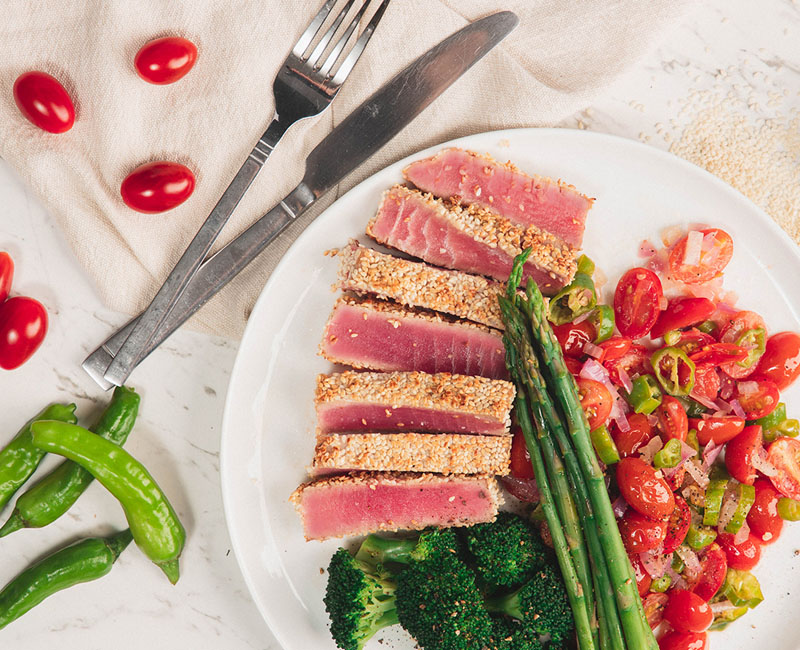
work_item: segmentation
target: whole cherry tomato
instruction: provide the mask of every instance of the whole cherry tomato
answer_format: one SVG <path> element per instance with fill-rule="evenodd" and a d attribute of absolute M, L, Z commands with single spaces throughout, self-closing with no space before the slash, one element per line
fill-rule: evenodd
<path fill-rule="evenodd" d="M 195 176 L 187 167 L 177 163 L 161 161 L 142 165 L 129 174 L 124 180 L 121 186 L 121 194 L 124 202 L 132 209 L 144 213 L 157 213 L 172 209 L 184 202 L 193 192 L 195 185 Z"/>
<path fill-rule="evenodd" d="M 767 339 L 764 353 L 759 361 L 757 368 L 757 374 L 774 382 L 780 390 L 787 388 L 800 375 L 800 335 L 794 332 L 780 332 Z"/>
<path fill-rule="evenodd" d="M 139 50 L 134 60 L 134 64 L 137 74 L 144 80 L 150 83 L 160 85 L 174 83 L 186 75 L 192 69 L 197 57 L 197 47 L 189 40 L 178 37 L 165 37 L 148 42 Z"/>
<path fill-rule="evenodd" d="M 696 633 L 684 633 L 673 631 L 662 637 L 658 642 L 659 646 L 659 650 L 708 650 L 708 636 L 706 632 Z"/>
<path fill-rule="evenodd" d="M 669 518 L 663 550 L 664 554 L 669 554 L 675 551 L 683 542 L 686 537 L 691 524 L 691 511 L 687 503 L 681 496 L 675 495 L 675 508 Z"/>
<path fill-rule="evenodd" d="M 721 273 L 730 261 L 733 253 L 733 241 L 729 234 L 719 229 L 704 229 L 700 231 L 703 235 L 703 243 L 699 262 L 695 264 L 684 264 L 688 234 L 676 243 L 669 257 L 670 276 L 675 280 L 689 284 L 700 284 L 711 280 Z"/>
<path fill-rule="evenodd" d="M 767 545 L 775 542 L 781 534 L 784 523 L 777 510 L 778 499 L 782 496 L 775 488 L 769 480 L 759 477 L 754 483 L 755 491 L 755 500 L 747 516 L 747 520 L 751 534 L 759 540 L 762 545 Z"/>
<path fill-rule="evenodd" d="M 644 597 L 649 591 L 652 583 L 652 578 L 648 572 L 645 569 L 638 554 L 631 554 L 629 557 L 637 584 L 638 592 L 640 597 Z"/>
<path fill-rule="evenodd" d="M 587 417 L 590 429 L 593 430 L 602 424 L 606 422 L 612 409 L 612 399 L 609 390 L 601 383 L 587 378 L 579 377 L 577 381 L 578 392 L 580 399 L 581 405 Z"/>
<path fill-rule="evenodd" d="M 12 283 L 14 271 L 14 266 L 13 261 L 9 254 L 5 252 L 0 252 L 0 303 L 6 300 L 10 291 Z"/>
<path fill-rule="evenodd" d="M 666 534 L 667 526 L 666 521 L 656 521 L 644 516 L 632 508 L 628 508 L 618 523 L 619 531 L 624 545 L 628 554 L 635 554 L 656 549 L 662 544 Z"/>
<path fill-rule="evenodd" d="M 592 342 L 595 337 L 595 328 L 587 319 L 578 323 L 568 323 L 561 325 L 553 325 L 552 329 L 562 348 L 564 355 L 568 357 L 579 358 L 583 355 L 583 351 L 586 344 Z"/>
<path fill-rule="evenodd" d="M 634 457 L 622 458 L 616 467 L 616 476 L 620 493 L 631 507 L 643 515 L 655 519 L 662 519 L 671 515 L 675 507 L 674 495 L 665 481 L 656 474 L 656 470 L 639 458 Z"/>
<path fill-rule="evenodd" d="M 638 267 L 629 270 L 622 276 L 615 290 L 614 303 L 615 321 L 620 333 L 633 339 L 641 338 L 649 332 L 655 323 L 660 313 L 660 303 L 663 293 L 661 283 L 657 275 L 648 269 Z"/>
<path fill-rule="evenodd" d="M 720 342 L 739 345 L 743 336 L 750 330 L 766 330 L 766 325 L 764 319 L 753 311 L 740 311 L 734 315 L 722 329 L 719 338 Z M 755 358 L 752 363 L 748 361 L 730 361 L 721 365 L 721 369 L 732 378 L 739 379 L 747 376 L 755 371 L 760 358 Z"/>
<path fill-rule="evenodd" d="M 16 296 L 0 304 L 0 368 L 11 370 L 17 368 L 30 358 L 41 344 L 47 331 L 48 319 L 46 310 L 38 301 L 27 297 Z"/>
<path fill-rule="evenodd" d="M 718 446 L 730 440 L 740 433 L 744 429 L 745 419 L 735 416 L 712 416 L 705 418 L 689 418 L 689 428 L 697 430 L 698 440 L 701 445 L 705 445 L 713 440 Z"/>
<path fill-rule="evenodd" d="M 713 621 L 713 613 L 708 603 L 699 596 L 692 592 L 684 589 L 672 589 L 669 593 L 669 599 L 664 611 L 664 618 L 677 632 L 703 632 L 709 628 Z"/>
<path fill-rule="evenodd" d="M 56 134 L 66 132 L 73 126 L 75 118 L 75 111 L 73 103 L 69 95 L 60 82 L 50 75 L 40 71 L 25 72 L 17 78 L 14 84 L 13 91 L 15 101 L 18 108 L 24 117 L 34 125 L 47 132 Z"/>
<path fill-rule="evenodd" d="M 661 312 L 655 324 L 650 331 L 650 335 L 653 339 L 661 337 L 668 331 L 682 329 L 706 321 L 716 310 L 716 306 L 708 298 L 680 297 L 670 301 L 666 310 Z"/>
<path fill-rule="evenodd" d="M 724 582 L 727 572 L 727 559 L 725 554 L 717 543 L 715 542 L 705 548 L 701 554 L 701 568 L 700 573 L 692 587 L 691 590 L 706 601 L 710 601 L 719 590 Z"/>
<path fill-rule="evenodd" d="M 753 462 L 755 455 L 762 451 L 763 440 L 762 427 L 758 425 L 752 425 L 744 428 L 742 432 L 728 442 L 725 448 L 725 464 L 731 476 L 742 483 L 753 486 L 758 474 Z"/>
<path fill-rule="evenodd" d="M 662 439 L 665 443 L 671 439 L 686 441 L 688 432 L 688 420 L 686 412 L 680 401 L 676 398 L 668 395 L 663 395 L 661 404 L 656 409 L 655 414 L 658 419 L 658 426 L 660 430 Z"/>
<path fill-rule="evenodd" d="M 615 422 L 612 427 L 610 432 L 621 458 L 626 458 L 635 454 L 640 448 L 648 443 L 652 439 L 653 435 L 652 428 L 647 417 L 643 414 L 632 413 L 628 415 L 629 430 L 623 432 Z"/>
<path fill-rule="evenodd" d="M 717 540 L 726 555 L 728 567 L 738 570 L 743 570 L 748 571 L 754 568 L 757 564 L 760 558 L 761 550 L 761 544 L 758 538 L 751 534 L 747 539 L 736 545 L 734 541 L 735 535 L 725 533 L 718 536 Z"/>
<path fill-rule="evenodd" d="M 768 461 L 778 470 L 777 474 L 769 477 L 775 489 L 785 496 L 791 499 L 800 500 L 800 441 L 786 437 L 780 437 L 770 444 L 768 448 Z"/>
<path fill-rule="evenodd" d="M 531 460 L 523 434 L 519 427 L 514 427 L 512 431 L 513 435 L 511 452 L 510 469 L 511 475 L 516 478 L 529 480 L 534 478 L 533 470 Z"/>

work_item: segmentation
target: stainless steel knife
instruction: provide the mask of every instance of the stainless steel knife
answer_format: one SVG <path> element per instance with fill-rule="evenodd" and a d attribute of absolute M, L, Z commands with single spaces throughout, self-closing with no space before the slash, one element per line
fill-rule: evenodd
<path fill-rule="evenodd" d="M 204 262 L 155 334 L 140 361 L 144 358 L 244 268 L 290 224 L 311 205 L 376 152 L 407 125 L 457 79 L 508 35 L 520 21 L 512 12 L 502 11 L 473 22 L 444 40 L 418 58 L 366 100 L 326 136 L 307 157 L 305 174 L 300 184 L 258 221 Z M 102 388 L 107 389 L 113 386 L 103 375 L 136 323 L 134 318 L 86 358 L 82 366 Z"/>

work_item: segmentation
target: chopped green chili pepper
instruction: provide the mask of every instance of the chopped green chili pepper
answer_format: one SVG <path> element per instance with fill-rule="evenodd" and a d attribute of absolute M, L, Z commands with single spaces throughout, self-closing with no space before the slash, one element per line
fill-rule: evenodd
<path fill-rule="evenodd" d="M 665 333 L 664 338 L 665 343 L 669 346 L 673 346 L 680 342 L 681 336 L 681 332 L 678 330 L 670 330 Z"/>
<path fill-rule="evenodd" d="M 758 424 L 764 429 L 772 428 L 787 419 L 786 404 L 780 401 L 772 412 L 765 416 L 756 420 L 751 420 L 747 421 L 747 425 Z"/>
<path fill-rule="evenodd" d="M 590 277 L 593 276 L 595 269 L 595 265 L 593 261 L 587 256 L 585 254 L 581 254 L 577 260 L 577 272 L 582 273 Z"/>
<path fill-rule="evenodd" d="M 571 322 L 577 317 L 594 309 L 597 303 L 596 293 L 593 281 L 588 275 L 579 272 L 575 274 L 573 281 L 556 294 L 549 302 L 549 320 L 553 323 L 559 325 Z"/>
<path fill-rule="evenodd" d="M 717 323 L 711 320 L 707 320 L 696 326 L 698 330 L 706 334 L 714 335 L 717 331 L 718 327 Z"/>
<path fill-rule="evenodd" d="M 613 335 L 615 324 L 615 319 L 613 309 L 608 305 L 602 304 L 596 306 L 589 316 L 589 320 L 595 328 L 595 344 L 600 343 L 608 339 Z"/>
<path fill-rule="evenodd" d="M 665 347 L 653 353 L 651 363 L 656 376 L 664 391 L 673 396 L 688 396 L 694 386 L 695 380 L 695 365 L 684 351 L 675 347 Z"/>
<path fill-rule="evenodd" d="M 668 468 L 673 468 L 680 462 L 682 454 L 682 447 L 680 441 L 676 439 L 670 439 L 654 456 L 654 465 L 657 469 Z"/>
<path fill-rule="evenodd" d="M 754 575 L 748 571 L 732 569 L 728 568 L 725 580 L 719 592 L 726 597 L 733 605 L 754 608 L 763 601 L 763 595 L 758 581 Z"/>
<path fill-rule="evenodd" d="M 716 526 L 718 522 L 724 496 L 729 483 L 729 476 L 722 470 L 715 466 L 714 471 L 715 476 L 712 477 L 706 490 L 705 497 L 705 507 L 703 515 L 703 524 L 706 526 Z"/>
<path fill-rule="evenodd" d="M 755 487 L 750 485 L 742 484 L 737 482 L 735 488 L 738 494 L 738 500 L 737 507 L 730 521 L 725 528 L 725 532 L 733 534 L 737 533 L 744 523 L 749 512 L 755 501 Z"/>
<path fill-rule="evenodd" d="M 14 510 L 8 520 L 0 530 L 0 538 L 21 528 L 38 528 L 50 524 L 66 512 L 95 479 L 87 470 L 67 459 L 18 498 Z M 134 424 L 137 415 L 140 398 L 131 388 L 117 387 L 110 403 L 98 423 L 91 429 L 99 436 L 121 446 L 125 442 Z"/>
<path fill-rule="evenodd" d="M 708 412 L 709 410 L 692 398 L 677 396 L 676 397 L 684 408 L 689 418 L 697 418 L 702 417 L 703 414 Z"/>
<path fill-rule="evenodd" d="M 627 400 L 633 409 L 635 413 L 651 414 L 662 402 L 662 394 L 655 379 L 649 375 L 641 375 L 633 380 L 631 391 L 629 394 L 623 392 Z"/>
<path fill-rule="evenodd" d="M 748 607 L 738 607 L 734 609 L 725 611 L 715 615 L 713 623 L 709 628 L 709 630 L 724 630 L 730 623 L 744 615 L 748 611 Z"/>
<path fill-rule="evenodd" d="M 672 580 L 669 575 L 666 574 L 652 581 L 650 588 L 650 590 L 654 592 L 661 593 L 666 592 L 669 587 L 671 586 Z"/>
<path fill-rule="evenodd" d="M 76 462 L 93 474 L 95 478 L 119 500 L 123 508 L 136 544 L 166 575 L 174 585 L 179 576 L 179 559 L 185 540 L 185 531 L 174 510 L 161 489 L 146 469 L 125 450 L 79 426 L 51 421 L 38 421 L 31 426 L 34 444 L 41 449 L 62 455 Z"/>
<path fill-rule="evenodd" d="M 769 443 L 780 437 L 797 437 L 800 432 L 800 421 L 792 418 L 788 418 L 769 429 L 763 429 L 763 434 L 765 442 Z"/>
<path fill-rule="evenodd" d="M 690 429 L 687 433 L 687 444 L 693 448 L 696 452 L 700 453 L 700 447 L 697 433 L 697 429 Z"/>
<path fill-rule="evenodd" d="M 687 533 L 685 540 L 686 544 L 691 548 L 698 551 L 704 548 L 714 542 L 717 536 L 717 532 L 712 528 L 691 524 Z"/>
<path fill-rule="evenodd" d="M 673 557 L 671 565 L 672 569 L 677 573 L 681 573 L 685 568 L 685 564 L 681 557 L 676 553 Z"/>
<path fill-rule="evenodd" d="M 792 521 L 800 521 L 800 502 L 796 500 L 786 497 L 782 497 L 778 499 L 777 510 L 779 515 L 783 520 Z"/>
<path fill-rule="evenodd" d="M 0 451 L 0 510 L 9 501 L 14 494 L 32 475 L 45 455 L 45 452 L 35 447 L 31 439 L 31 424 L 39 419 L 56 420 L 72 423 L 78 422 L 74 412 L 76 405 L 52 404 L 44 409 L 26 424 L 22 428 L 5 448 Z"/>
<path fill-rule="evenodd" d="M 598 458 L 606 465 L 610 465 L 619 462 L 620 456 L 617 448 L 608 430 L 605 425 L 601 425 L 589 433 L 591 440 Z"/>
<path fill-rule="evenodd" d="M 766 332 L 764 328 L 754 328 L 745 331 L 735 342 L 735 344 L 748 350 L 748 356 L 743 360 L 736 363 L 743 368 L 751 368 L 759 360 L 765 351 L 766 339 Z"/>
<path fill-rule="evenodd" d="M 0 629 L 24 614 L 49 596 L 59 591 L 77 584 L 97 579 L 107 574 L 120 554 L 128 545 L 132 538 L 130 530 L 126 530 L 106 538 L 91 538 L 83 540 L 59 550 L 26 569 L 4 587 L 0 593 Z"/>

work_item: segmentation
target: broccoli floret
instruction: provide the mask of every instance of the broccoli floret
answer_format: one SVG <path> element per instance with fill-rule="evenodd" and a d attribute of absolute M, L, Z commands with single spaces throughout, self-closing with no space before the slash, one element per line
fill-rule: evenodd
<path fill-rule="evenodd" d="M 541 635 L 550 634 L 553 641 L 558 643 L 571 638 L 574 628 L 573 616 L 562 579 L 550 566 L 545 566 L 535 572 L 534 576 L 520 588 L 510 594 L 488 598 L 486 602 L 487 609 L 492 612 L 503 613 L 522 622 L 526 627 L 530 627 Z"/>
<path fill-rule="evenodd" d="M 532 629 L 506 616 L 492 617 L 492 625 L 494 640 L 491 650 L 542 650 L 543 646 L 539 640 L 540 634 Z"/>
<path fill-rule="evenodd" d="M 441 555 L 451 555 L 459 553 L 459 541 L 453 529 L 431 529 L 423 532 L 417 537 L 412 539 L 383 538 L 373 534 L 366 537 L 357 553 L 356 558 L 376 568 L 382 567 L 393 564 L 408 564 L 414 561 L 426 560 Z"/>
<path fill-rule="evenodd" d="M 366 642 L 380 629 L 398 623 L 397 611 L 395 607 L 395 595 L 396 583 L 386 574 L 379 574 L 370 566 L 354 558 L 346 549 L 340 548 L 333 556 L 328 568 L 328 582 L 324 602 L 331 621 L 331 634 L 337 645 L 344 650 L 361 650 Z"/>
<path fill-rule="evenodd" d="M 533 524 L 521 516 L 508 512 L 500 512 L 494 522 L 479 524 L 463 529 L 462 534 L 476 573 L 490 591 L 500 588 L 513 588 L 521 585 L 531 578 L 535 571 L 549 563 L 549 553 Z"/>

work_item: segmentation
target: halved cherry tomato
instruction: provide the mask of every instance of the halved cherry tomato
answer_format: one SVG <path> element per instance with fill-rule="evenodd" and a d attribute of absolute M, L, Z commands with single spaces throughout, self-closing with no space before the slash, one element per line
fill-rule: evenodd
<path fill-rule="evenodd" d="M 541 496 L 536 483 L 534 479 L 519 479 L 509 475 L 498 477 L 504 488 L 514 497 L 523 502 L 538 503 L 541 501 Z"/>
<path fill-rule="evenodd" d="M 689 418 L 689 428 L 696 429 L 698 436 L 698 442 L 702 445 L 706 445 L 712 440 L 718 445 L 723 444 L 730 440 L 740 433 L 744 429 L 745 419 L 735 416 L 712 416 L 705 418 Z"/>
<path fill-rule="evenodd" d="M 651 592 L 643 600 L 643 607 L 645 616 L 651 629 L 655 630 L 663 622 L 663 611 L 668 600 L 668 595 L 664 593 Z"/>
<path fill-rule="evenodd" d="M 662 637 L 658 642 L 659 646 L 659 650 L 707 650 L 708 646 L 708 636 L 706 632 L 696 633 L 683 633 L 673 631 Z"/>
<path fill-rule="evenodd" d="M 711 335 L 703 332 L 696 328 L 691 328 L 680 333 L 680 337 L 673 347 L 678 347 L 688 354 L 703 346 L 712 344 L 716 341 Z"/>
<path fill-rule="evenodd" d="M 641 459 L 634 457 L 622 458 L 617 465 L 616 474 L 617 483 L 621 494 L 631 507 L 645 516 L 657 519 L 668 517 L 673 511 L 675 507 L 674 495 L 664 480 L 656 475 L 656 470 Z"/>
<path fill-rule="evenodd" d="M 703 243 L 699 263 L 690 265 L 684 264 L 684 260 L 688 238 L 688 234 L 676 243 L 669 256 L 669 263 L 670 275 L 674 280 L 688 284 L 700 284 L 711 280 L 720 274 L 730 261 L 733 253 L 733 241 L 729 234 L 719 229 L 703 229 Z"/>
<path fill-rule="evenodd" d="M 578 358 L 582 356 L 585 345 L 595 340 L 595 328 L 589 320 L 585 320 L 578 323 L 566 323 L 562 325 L 553 325 L 552 329 L 562 348 L 564 355 L 570 357 Z"/>
<path fill-rule="evenodd" d="M 624 545 L 628 554 L 635 554 L 656 549 L 662 544 L 666 534 L 667 526 L 666 521 L 655 521 L 641 514 L 632 508 L 628 508 L 618 523 L 619 531 Z"/>
<path fill-rule="evenodd" d="M 695 366 L 695 383 L 689 397 L 699 397 L 705 400 L 713 401 L 717 399 L 721 385 L 721 380 L 716 367 L 710 364 L 703 363 Z"/>
<path fill-rule="evenodd" d="M 4 252 L 0 252 L 0 303 L 6 300 L 9 294 L 12 284 L 14 269 L 14 264 L 12 259 L 8 253 Z"/>
<path fill-rule="evenodd" d="M 783 527 L 783 520 L 778 513 L 777 506 L 779 499 L 782 495 L 775 488 L 770 481 L 764 478 L 759 478 L 754 482 L 755 492 L 755 500 L 747 516 L 747 520 L 751 534 L 757 538 L 762 545 L 767 545 L 775 542 L 780 535 Z"/>
<path fill-rule="evenodd" d="M 744 428 L 742 432 L 729 441 L 725 449 L 725 464 L 731 476 L 742 483 L 753 485 L 758 475 L 753 463 L 754 455 L 762 450 L 763 438 L 761 425 L 752 425 Z"/>
<path fill-rule="evenodd" d="M 755 567 L 760 558 L 761 552 L 761 544 L 759 539 L 751 534 L 742 542 L 738 544 L 735 543 L 735 535 L 727 533 L 719 535 L 717 540 L 726 555 L 728 567 L 738 570 L 743 570 L 748 571 Z"/>
<path fill-rule="evenodd" d="M 719 365 L 728 362 L 737 362 L 745 360 L 748 355 L 748 351 L 737 345 L 730 343 L 712 343 L 695 349 L 689 356 L 695 364 L 705 363 L 715 365 Z"/>
<path fill-rule="evenodd" d="M 621 372 L 625 372 L 631 380 L 643 374 L 653 374 L 653 370 L 649 361 L 650 357 L 650 352 L 645 346 L 637 344 L 632 344 L 628 351 L 620 357 L 604 361 L 603 365 L 608 370 L 610 379 L 616 385 L 620 387 L 624 387 L 624 383 L 621 379 Z"/>
<path fill-rule="evenodd" d="M 606 422 L 612 409 L 612 398 L 608 389 L 601 383 L 587 378 L 579 377 L 577 381 L 578 392 L 582 406 L 588 420 L 590 430 L 593 430 L 602 424 Z"/>
<path fill-rule="evenodd" d="M 742 337 L 748 330 L 763 329 L 766 331 L 766 324 L 762 317 L 754 312 L 748 311 L 740 311 L 734 315 L 722 329 L 719 338 L 720 342 L 727 343 L 738 344 Z M 745 362 L 732 361 L 721 365 L 722 370 L 732 378 L 737 379 L 745 377 L 754 372 L 757 366 L 755 362 L 749 365 L 740 365 Z"/>
<path fill-rule="evenodd" d="M 48 325 L 48 319 L 46 310 L 38 301 L 27 297 L 17 296 L 7 300 L 0 305 L 0 368 L 11 370 L 17 368 L 29 359 L 39 347 L 44 339 Z"/>
<path fill-rule="evenodd" d="M 534 475 L 531 460 L 521 428 L 515 426 L 512 430 L 513 437 L 512 441 L 510 465 L 510 472 L 513 477 L 521 479 L 533 479 Z"/>
<path fill-rule="evenodd" d="M 780 393 L 776 384 L 770 380 L 764 379 L 755 379 L 748 378 L 747 382 L 737 382 L 736 398 L 742 408 L 745 412 L 747 420 L 756 420 L 764 417 L 772 413 L 779 403 Z M 747 386 L 753 390 L 744 392 L 740 389 L 742 384 L 755 384 L 755 386 Z"/>
<path fill-rule="evenodd" d="M 66 132 L 73 126 L 75 118 L 75 109 L 71 98 L 61 83 L 49 74 L 39 71 L 30 71 L 19 76 L 14 83 L 13 93 L 16 104 L 23 116 L 34 125 L 47 132 L 56 134 Z"/>
<path fill-rule="evenodd" d="M 615 322 L 620 332 L 625 336 L 635 339 L 645 336 L 651 329 L 655 323 L 660 313 L 660 303 L 663 293 L 661 283 L 657 275 L 648 269 L 638 267 L 629 270 L 622 276 L 616 288 L 614 299 Z"/>
<path fill-rule="evenodd" d="M 574 358 L 570 357 L 564 357 L 565 364 L 569 372 L 573 375 L 577 377 L 580 373 L 582 369 L 583 365 L 580 361 Z"/>
<path fill-rule="evenodd" d="M 682 487 L 686 472 L 685 466 L 681 466 L 668 475 L 665 475 L 665 480 L 673 493 L 678 491 Z"/>
<path fill-rule="evenodd" d="M 672 589 L 669 593 L 669 599 L 664 611 L 664 618 L 677 632 L 703 632 L 709 628 L 713 621 L 713 613 L 708 603 L 695 593 L 684 589 Z"/>
<path fill-rule="evenodd" d="M 686 412 L 683 406 L 677 398 L 667 395 L 663 395 L 661 404 L 656 409 L 655 414 L 658 419 L 658 426 L 660 430 L 662 439 L 665 443 L 671 439 L 686 441 L 688 430 L 688 420 Z"/>
<path fill-rule="evenodd" d="M 664 542 L 664 546 L 663 550 L 664 554 L 669 554 L 675 551 L 683 542 L 691 524 L 691 511 L 687 503 L 682 497 L 675 495 L 675 508 L 669 518 L 666 536 Z"/>
<path fill-rule="evenodd" d="M 757 374 L 774 382 L 781 391 L 793 383 L 800 374 L 800 335 L 794 332 L 780 332 L 769 337 L 766 342 L 765 351 L 758 363 Z"/>
<path fill-rule="evenodd" d="M 652 439 L 653 435 L 652 428 L 646 415 L 642 414 L 633 413 L 628 415 L 629 431 L 622 431 L 615 422 L 612 426 L 610 432 L 621 458 L 626 458 L 634 455 L 640 448 L 648 443 Z"/>
<path fill-rule="evenodd" d="M 701 554 L 701 569 L 697 582 L 693 585 L 691 590 L 706 601 L 710 601 L 721 587 L 725 579 L 727 571 L 727 559 L 725 554 L 717 543 L 715 542 L 705 548 Z"/>
<path fill-rule="evenodd" d="M 777 474 L 769 477 L 774 487 L 782 494 L 791 499 L 800 500 L 800 441 L 786 437 L 780 437 L 768 446 L 768 461 L 778 470 Z"/>
<path fill-rule="evenodd" d="M 191 70 L 197 58 L 197 47 L 189 40 L 177 37 L 164 37 L 147 42 L 138 52 L 134 60 L 134 64 L 137 74 L 144 80 L 150 83 L 160 85 L 172 83 L 179 80 Z"/>
<path fill-rule="evenodd" d="M 121 194 L 124 202 L 132 209 L 144 213 L 157 213 L 172 209 L 185 201 L 193 192 L 195 185 L 195 176 L 187 167 L 177 163 L 161 161 L 142 165 L 129 174 L 124 180 L 121 186 Z"/>
<path fill-rule="evenodd" d="M 715 312 L 716 306 L 708 298 L 680 297 L 670 301 L 666 310 L 662 311 L 650 332 L 650 337 L 655 339 L 661 337 L 668 331 L 682 329 L 705 321 Z"/>
<path fill-rule="evenodd" d="M 633 568 L 638 590 L 640 597 L 644 597 L 649 592 L 652 582 L 652 578 L 642 564 L 638 554 L 632 554 L 628 556 Z"/>
<path fill-rule="evenodd" d="M 602 355 L 599 361 L 603 363 L 621 358 L 631 349 L 632 342 L 628 337 L 613 336 L 597 345 L 602 349 Z"/>

